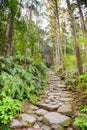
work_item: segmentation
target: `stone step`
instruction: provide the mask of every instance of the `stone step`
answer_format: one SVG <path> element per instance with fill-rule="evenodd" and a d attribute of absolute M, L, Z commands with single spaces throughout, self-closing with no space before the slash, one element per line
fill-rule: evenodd
<path fill-rule="evenodd" d="M 42 121 L 45 125 L 50 126 L 53 128 L 56 128 L 56 130 L 60 130 L 67 126 L 69 126 L 72 122 L 70 117 L 62 115 L 62 114 L 55 112 L 50 112 L 46 114 L 45 114 L 42 119 Z"/>

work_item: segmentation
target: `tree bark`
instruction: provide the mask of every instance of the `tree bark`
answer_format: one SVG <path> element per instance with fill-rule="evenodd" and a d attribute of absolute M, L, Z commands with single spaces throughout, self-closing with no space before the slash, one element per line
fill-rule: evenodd
<path fill-rule="evenodd" d="M 83 14 L 81 7 L 81 6 L 78 0 L 76 0 L 77 2 L 77 6 L 79 10 L 80 19 L 81 23 L 81 26 L 84 39 L 85 38 L 87 38 L 87 31 L 85 22 Z M 87 58 L 87 45 L 85 43 L 85 48 L 86 60 Z"/>
<path fill-rule="evenodd" d="M 84 35 L 85 35 L 87 31 L 85 23 L 83 14 L 80 4 L 78 0 L 75 1 L 77 1 L 77 5 L 79 10 L 79 12 L 81 23 L 81 27 Z M 86 37 L 87 37 L 87 36 L 86 35 Z"/>
<path fill-rule="evenodd" d="M 61 48 L 62 50 L 61 46 L 62 47 L 61 43 L 62 45 L 61 38 L 60 25 L 59 16 L 58 3 L 58 1 L 56 0 L 54 1 L 55 7 L 55 9 L 56 13 L 55 11 L 57 25 L 57 43 L 58 53 L 57 52 L 58 57 L 57 55 L 58 59 L 57 61 L 58 61 L 57 65 L 59 66 L 57 67 L 60 67 L 60 63 L 64 63 L 60 61 L 64 59 L 61 58 L 62 54 L 61 56 Z M 62 65 L 63 67 L 63 64 Z M 62 67 L 62 69 L 63 69 L 63 68 Z"/>
<path fill-rule="evenodd" d="M 27 46 L 25 50 L 25 56 L 24 65 L 26 68 L 27 64 L 27 59 L 28 53 L 29 53 L 32 55 L 32 48 L 30 49 L 29 47 L 30 51 L 28 52 L 27 51 L 27 50 L 29 46 L 30 42 L 29 44 L 30 36 L 30 26 L 32 19 L 32 13 L 33 9 L 32 8 L 33 4 L 33 0 L 31 0 L 31 2 L 30 9 L 29 7 L 26 11 L 26 14 L 27 18 L 26 16 L 27 22 L 27 27 L 26 38 Z M 29 3 L 28 2 L 28 4 L 29 4 Z M 27 14 L 28 14 L 28 15 L 27 16 Z"/>
<path fill-rule="evenodd" d="M 77 63 L 78 70 L 79 74 L 82 74 L 83 71 L 81 58 L 80 53 L 80 52 L 77 40 L 77 36 L 75 26 L 75 20 L 73 16 L 72 9 L 71 10 L 70 0 L 66 0 L 69 13 L 71 22 L 72 32 L 73 37 L 74 41 L 75 51 Z"/>
<path fill-rule="evenodd" d="M 12 37 L 13 29 L 14 17 L 10 12 L 8 15 L 7 27 L 6 32 L 6 48 L 5 46 L 6 50 L 5 48 L 6 52 L 6 57 L 9 57 L 11 53 L 11 49 Z"/>

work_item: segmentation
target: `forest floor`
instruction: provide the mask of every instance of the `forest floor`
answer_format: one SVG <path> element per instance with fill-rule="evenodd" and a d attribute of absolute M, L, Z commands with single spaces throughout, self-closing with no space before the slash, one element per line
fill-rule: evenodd
<path fill-rule="evenodd" d="M 49 77 L 49 82 L 46 90 L 43 96 L 42 94 L 38 102 L 34 104 L 32 104 L 28 102 L 26 102 L 26 105 L 22 113 L 19 114 L 17 118 L 13 119 L 11 123 L 11 129 L 14 130 L 76 130 L 76 129 L 73 125 L 73 120 L 76 113 L 76 110 L 74 100 L 75 98 L 73 93 L 69 91 L 68 90 L 66 86 L 63 81 L 61 81 L 60 77 L 57 76 L 53 71 L 49 69 L 48 71 Z"/>

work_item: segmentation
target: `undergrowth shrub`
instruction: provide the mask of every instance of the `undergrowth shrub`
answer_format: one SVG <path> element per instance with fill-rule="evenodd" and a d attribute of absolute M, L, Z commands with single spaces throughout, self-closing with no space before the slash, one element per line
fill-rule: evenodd
<path fill-rule="evenodd" d="M 63 71 L 61 67 L 56 73 L 57 73 L 57 74 L 61 79 L 62 81 L 63 79 L 67 87 L 67 89 L 74 91 L 76 91 L 77 82 L 78 72 L 77 68 L 75 67 L 71 67 L 69 68 L 64 71 Z"/>
<path fill-rule="evenodd" d="M 75 119 L 75 125 L 76 125 L 82 130 L 86 130 L 87 128 L 87 105 L 85 106 L 81 109 L 79 114 Z"/>
<path fill-rule="evenodd" d="M 76 95 L 75 96 L 76 102 L 75 100 L 79 113 L 80 114 L 76 115 L 75 119 L 75 123 L 76 129 L 81 130 L 87 130 L 87 104 L 86 106 L 87 102 L 87 64 L 85 64 L 85 67 L 83 66 L 84 67 L 83 70 L 84 71 L 82 75 L 79 75 L 78 72 L 77 68 L 73 67 L 68 68 L 67 70 L 62 73 L 61 73 L 62 71 L 61 70 L 57 72 L 60 77 L 63 73 L 62 79 L 64 77 L 65 77 L 64 80 L 68 89 L 74 91 Z"/>
<path fill-rule="evenodd" d="M 77 82 L 78 72 L 77 68 L 74 67 L 70 67 L 70 68 L 66 70 L 65 75 L 65 83 L 67 87 L 69 90 L 76 91 Z"/>
<path fill-rule="evenodd" d="M 0 122 L 4 124 L 8 124 L 9 123 L 9 119 L 10 120 L 18 113 L 16 112 L 20 112 L 22 108 L 21 102 L 18 100 L 12 99 L 12 98 L 8 96 L 3 95 L 1 96 L 0 97 Z"/>
<path fill-rule="evenodd" d="M 45 86 L 46 86 L 47 80 L 46 68 L 45 64 L 41 61 L 34 61 L 33 59 L 27 58 L 27 64 L 26 68 L 23 66 L 24 62 L 24 57 L 23 57 L 19 59 L 19 57 L 14 57 L 6 58 L 2 57 L 1 56 L 0 61 L 2 61 L 4 62 L 0 64 L 0 89 L 1 87 L 0 91 L 5 93 L 7 96 L 11 96 L 13 98 L 22 99 L 26 99 L 24 98 L 32 99 L 30 98 L 40 93 L 40 91 L 44 90 Z"/>
<path fill-rule="evenodd" d="M 24 56 L 18 57 L 20 56 L 14 56 L 16 57 L 11 57 L 7 58 L 3 57 L 0 57 L 0 94 L 1 92 L 0 101 L 0 122 L 5 124 L 9 123 L 7 122 L 14 117 L 17 111 L 20 111 L 21 106 L 19 101 L 24 101 L 22 100 L 27 99 L 32 102 L 36 102 L 38 98 L 38 95 L 43 93 L 44 90 L 47 83 L 47 69 L 45 65 L 41 59 L 39 62 L 39 59 L 37 60 L 32 59 L 31 57 L 27 57 L 26 62 L 26 67 L 25 64 L 25 58 Z M 4 95 L 5 95 L 5 97 L 1 96 Z"/>
<path fill-rule="evenodd" d="M 87 93 L 87 72 L 85 72 L 85 73 L 79 76 L 78 79 L 78 87 L 77 85 L 78 88 L 86 93 Z"/>
<path fill-rule="evenodd" d="M 78 127 L 79 128 L 82 130 L 86 130 L 87 128 L 87 104 L 86 106 L 87 102 L 87 71 L 85 71 L 82 75 L 78 76 L 77 81 L 78 82 L 77 87 L 78 94 L 79 98 L 79 102 L 77 104 L 79 103 L 80 104 L 79 111 L 80 111 L 76 118 L 75 119 L 75 123 Z"/>

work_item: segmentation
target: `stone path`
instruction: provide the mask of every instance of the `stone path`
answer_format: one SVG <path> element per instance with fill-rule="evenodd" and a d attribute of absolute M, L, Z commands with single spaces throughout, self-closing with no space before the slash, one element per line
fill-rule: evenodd
<path fill-rule="evenodd" d="M 65 85 L 64 84 L 60 79 L 60 78 L 56 76 L 54 72 L 52 70 L 48 70 L 49 78 L 49 83 L 47 89 L 45 93 L 42 97 L 40 101 L 34 105 L 28 103 L 25 108 L 23 113 L 18 115 L 18 117 L 17 118 L 12 120 L 11 125 L 11 129 L 14 130 L 76 130 L 72 128 L 72 124 L 73 106 L 73 97 L 71 93 L 67 90 Z"/>

